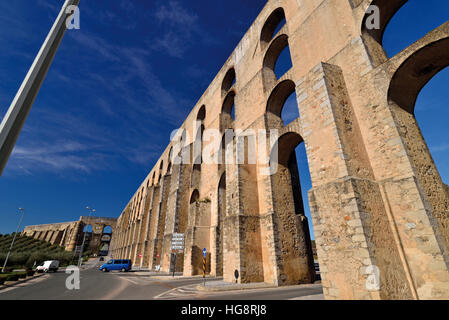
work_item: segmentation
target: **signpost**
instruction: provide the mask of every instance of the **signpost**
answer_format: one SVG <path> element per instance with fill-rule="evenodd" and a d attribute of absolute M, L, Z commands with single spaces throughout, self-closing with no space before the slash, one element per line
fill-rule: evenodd
<path fill-rule="evenodd" d="M 206 261 L 207 251 L 205 247 L 203 250 L 203 272 L 204 285 L 205 287 L 205 282 L 206 266 Z"/>
<path fill-rule="evenodd" d="M 184 250 L 184 234 L 182 233 L 174 233 L 172 234 L 171 249 L 172 253 L 174 253 L 173 275 L 174 278 L 176 267 L 176 261 L 177 253 L 185 251 Z"/>

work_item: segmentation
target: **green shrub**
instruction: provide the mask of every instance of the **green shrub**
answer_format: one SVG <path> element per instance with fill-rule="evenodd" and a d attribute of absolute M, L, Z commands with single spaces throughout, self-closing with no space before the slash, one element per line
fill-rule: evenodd
<path fill-rule="evenodd" d="M 0 285 L 3 285 L 5 281 L 5 278 L 1 277 L 0 278 Z"/>
<path fill-rule="evenodd" d="M 29 277 L 33 276 L 35 272 L 32 270 L 27 270 L 26 272 L 26 276 L 30 276 Z"/>
<path fill-rule="evenodd" d="M 18 272 L 19 279 L 25 279 L 27 275 L 27 273 L 25 272 L 20 272 L 19 274 Z"/>
<path fill-rule="evenodd" d="M 10 274 L 6 277 L 6 281 L 18 281 L 19 277 L 19 275 L 17 274 Z"/>
<path fill-rule="evenodd" d="M 12 267 L 5 267 L 4 269 L 4 273 L 11 273 L 13 269 Z"/>

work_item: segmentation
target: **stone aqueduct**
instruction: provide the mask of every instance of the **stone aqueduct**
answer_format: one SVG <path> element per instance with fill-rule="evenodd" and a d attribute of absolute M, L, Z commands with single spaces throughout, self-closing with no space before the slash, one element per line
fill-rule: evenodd
<path fill-rule="evenodd" d="M 26 226 L 22 234 L 33 238 L 45 241 L 62 246 L 68 251 L 74 251 L 77 246 L 81 246 L 85 232 L 88 226 L 92 227 L 91 237 L 89 237 L 89 244 L 88 249 L 94 253 L 98 253 L 101 245 L 104 242 L 108 243 L 116 227 L 116 223 L 117 219 L 113 218 L 91 217 L 85 216 L 81 216 L 79 220 L 70 222 Z M 104 233 L 106 227 L 111 227 L 111 232 Z M 105 235 L 109 236 L 109 240 L 101 238 Z"/>
<path fill-rule="evenodd" d="M 449 21 L 389 59 L 382 46 L 383 33 L 390 20 L 407 0 L 269 0 L 264 8 L 180 128 L 196 138 L 194 121 L 201 121 L 201 129 L 215 128 L 223 132 L 229 128 L 279 130 L 279 170 L 272 176 L 262 176 L 258 170 L 263 164 L 220 165 L 202 164 L 173 164 L 172 141 L 119 217 L 112 245 L 114 257 L 132 259 L 135 264 L 153 269 L 160 264 L 162 272 L 172 270 L 175 259 L 170 250 L 171 234 L 185 233 L 185 249 L 176 258 L 176 269 L 187 275 L 201 274 L 201 248 L 207 248 L 208 273 L 223 276 L 226 281 L 234 281 L 234 270 L 239 270 L 239 282 L 264 282 L 280 285 L 309 283 L 315 280 L 307 220 L 304 212 L 294 150 L 301 143 L 305 144 L 312 186 L 308 194 L 324 293 L 327 299 L 449 299 L 449 190 L 440 177 L 414 116 L 414 105 L 419 92 L 430 79 L 449 64 Z M 284 124 L 281 114 L 286 98 L 295 91 L 300 117 L 288 124 Z M 291 50 L 292 68 L 279 78 L 273 73 L 277 58 L 286 46 Z M 366 29 L 367 9 L 372 4 L 380 8 L 380 29 Z M 185 139 L 183 152 L 191 150 L 193 139 Z M 377 274 L 380 286 L 366 285 Z M 286 24 L 277 31 L 277 26 L 285 18 Z M 235 120 L 231 115 L 235 105 Z"/>

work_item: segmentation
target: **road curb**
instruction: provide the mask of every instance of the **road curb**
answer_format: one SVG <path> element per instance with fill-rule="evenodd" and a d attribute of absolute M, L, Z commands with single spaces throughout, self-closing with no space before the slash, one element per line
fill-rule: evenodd
<path fill-rule="evenodd" d="M 211 292 L 234 291 L 242 290 L 255 289 L 277 288 L 278 286 L 273 285 L 269 284 L 255 285 L 247 285 L 227 286 L 217 286 L 205 287 L 201 284 L 196 285 L 196 287 L 197 291 Z"/>
<path fill-rule="evenodd" d="M 17 281 L 7 281 L 2 285 L 0 285 L 0 291 L 4 289 L 15 287 L 18 284 L 25 283 L 29 281 L 30 280 L 38 278 L 46 274 L 44 273 L 40 274 L 36 274 L 30 277 L 28 277 L 24 279 L 20 279 Z"/>
<path fill-rule="evenodd" d="M 205 287 L 201 284 L 197 284 L 195 288 L 199 291 L 210 292 L 215 292 L 234 291 L 241 290 L 264 289 L 270 289 L 279 288 L 283 286 L 277 286 L 272 284 L 264 283 L 252 283 L 250 284 L 225 285 L 215 285 L 217 286 L 212 285 L 209 287 Z M 312 284 L 306 284 L 286 286 L 284 287 L 299 287 L 303 288 L 319 286 L 322 284 L 316 283 Z"/>
<path fill-rule="evenodd" d="M 170 275 L 163 276 L 161 275 L 156 275 L 152 276 L 150 275 L 148 276 L 152 279 L 159 280 L 165 280 L 169 281 L 176 280 L 197 280 L 202 279 L 202 276 L 176 276 L 174 277 Z M 213 278 L 208 278 L 211 279 L 215 279 Z M 207 277 L 206 279 L 208 279 Z"/>

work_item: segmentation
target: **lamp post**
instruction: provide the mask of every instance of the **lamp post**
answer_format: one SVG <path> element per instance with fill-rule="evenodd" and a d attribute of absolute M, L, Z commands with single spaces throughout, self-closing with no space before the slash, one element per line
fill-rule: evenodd
<path fill-rule="evenodd" d="M 12 241 L 7 255 L 2 269 L 2 273 L 3 273 L 5 268 L 7 264 L 7 262 L 14 244 L 18 231 L 19 233 L 20 226 L 22 222 L 25 211 L 23 208 L 19 208 L 19 212 L 20 210 L 22 213 L 17 229 Z"/>
<path fill-rule="evenodd" d="M 79 259 L 78 263 L 78 267 L 81 267 L 82 261 L 82 256 L 84 248 L 86 236 L 86 233 L 83 229 L 84 235 L 80 251 Z M 91 217 L 91 215 L 97 210 L 90 208 L 88 205 L 86 208 L 89 212 L 89 217 Z"/>

